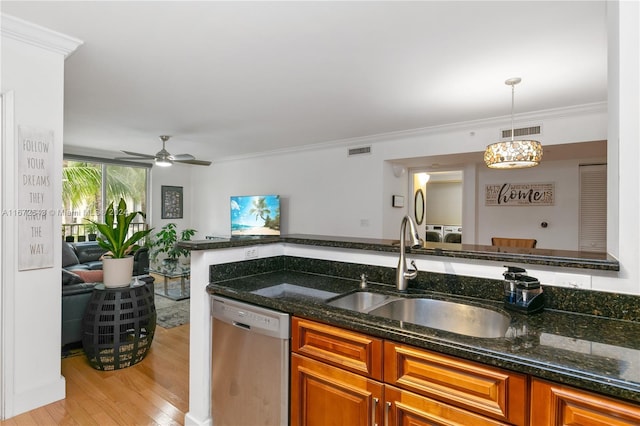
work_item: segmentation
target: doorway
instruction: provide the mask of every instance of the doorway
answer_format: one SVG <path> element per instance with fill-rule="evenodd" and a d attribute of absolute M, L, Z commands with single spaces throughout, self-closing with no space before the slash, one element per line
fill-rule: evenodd
<path fill-rule="evenodd" d="M 410 182 L 414 213 L 423 213 L 420 216 L 416 214 L 416 222 L 420 227 L 421 237 L 428 242 L 438 242 L 461 243 L 463 232 L 462 220 L 463 196 L 463 170 L 433 171 L 422 169 L 412 169 Z M 423 221 L 418 221 L 418 217 L 422 216 Z"/>

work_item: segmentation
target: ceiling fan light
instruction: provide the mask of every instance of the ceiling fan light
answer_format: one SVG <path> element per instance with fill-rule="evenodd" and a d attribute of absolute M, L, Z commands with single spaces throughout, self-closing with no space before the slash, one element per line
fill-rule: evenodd
<path fill-rule="evenodd" d="M 159 166 L 160 167 L 170 167 L 173 163 L 170 159 L 166 158 L 156 158 L 155 161 L 155 165 Z"/>
<path fill-rule="evenodd" d="M 484 154 L 484 160 L 487 166 L 491 168 L 502 169 L 524 168 L 537 166 L 541 161 L 543 153 L 542 145 L 538 141 L 532 140 L 520 140 L 514 141 L 499 142 L 488 145 Z"/>

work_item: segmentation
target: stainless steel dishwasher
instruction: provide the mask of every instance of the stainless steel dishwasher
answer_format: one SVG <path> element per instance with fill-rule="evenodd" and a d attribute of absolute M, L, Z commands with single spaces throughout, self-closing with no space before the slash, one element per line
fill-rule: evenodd
<path fill-rule="evenodd" d="M 222 297 L 211 296 L 212 331 L 212 416 L 214 426 L 233 426 L 288 425 L 289 413 L 288 403 L 289 397 L 289 360 L 290 318 L 288 314 L 263 308 Z"/>

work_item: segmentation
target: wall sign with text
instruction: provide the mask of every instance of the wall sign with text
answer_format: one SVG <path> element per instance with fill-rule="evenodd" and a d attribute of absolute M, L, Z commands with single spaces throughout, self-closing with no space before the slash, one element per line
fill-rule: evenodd
<path fill-rule="evenodd" d="M 18 155 L 18 207 L 17 212 L 19 241 L 18 246 L 18 267 L 19 271 L 53 267 L 54 254 L 53 211 L 54 205 L 53 196 L 54 144 L 53 131 L 20 126 L 17 149 Z"/>
<path fill-rule="evenodd" d="M 550 206 L 554 205 L 554 183 L 504 183 L 500 184 L 489 184 L 485 185 L 485 206 Z"/>

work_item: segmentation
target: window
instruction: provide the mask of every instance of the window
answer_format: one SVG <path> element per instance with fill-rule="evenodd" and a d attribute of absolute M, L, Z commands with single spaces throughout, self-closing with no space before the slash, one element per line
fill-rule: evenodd
<path fill-rule="evenodd" d="M 103 213 L 109 203 L 113 202 L 117 204 L 120 198 L 124 198 L 130 211 L 141 211 L 147 214 L 149 172 L 150 166 L 146 165 L 87 157 L 71 156 L 65 156 L 63 164 L 63 208 L 62 225 L 63 237 L 68 241 L 84 241 L 88 236 L 91 240 L 94 229 L 86 219 L 102 221 Z M 137 218 L 136 228 L 143 228 L 147 226 Z"/>

